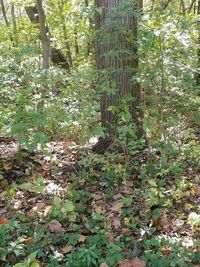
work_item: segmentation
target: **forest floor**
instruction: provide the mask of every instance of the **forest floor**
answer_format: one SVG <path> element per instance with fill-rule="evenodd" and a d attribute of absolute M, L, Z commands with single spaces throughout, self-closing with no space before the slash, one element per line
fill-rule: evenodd
<path fill-rule="evenodd" d="M 53 142 L 48 145 L 48 153 L 37 152 L 29 153 L 24 150 L 17 152 L 17 143 L 10 141 L 3 142 L 1 139 L 0 149 L 0 266 L 11 266 L 21 262 L 21 266 L 30 266 L 34 263 L 39 265 L 31 266 L 90 266 L 118 266 L 122 267 L 163 266 L 200 266 L 200 214 L 200 180 L 198 169 L 186 167 L 183 171 L 182 183 L 175 183 L 171 176 L 166 177 L 165 184 L 158 186 L 153 178 L 148 182 L 142 183 L 138 172 L 133 173 L 131 179 L 113 180 L 111 170 L 102 156 L 92 155 L 90 147 L 70 147 L 64 142 Z M 145 151 L 135 160 L 141 166 L 146 164 L 148 156 Z M 114 169 L 115 173 L 122 176 L 122 166 L 119 160 Z M 23 265 L 29 255 L 37 250 L 37 254 L 32 258 L 27 265 Z M 149 199 L 154 200 L 157 195 L 160 202 L 150 205 Z M 158 160 L 160 155 L 154 155 Z"/>

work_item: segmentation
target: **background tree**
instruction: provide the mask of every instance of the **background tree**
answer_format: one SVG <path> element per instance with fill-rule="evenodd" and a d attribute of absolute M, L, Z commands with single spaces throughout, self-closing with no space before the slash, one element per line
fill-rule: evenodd
<path fill-rule="evenodd" d="M 108 130 L 109 138 L 105 139 L 100 139 L 98 144 L 94 148 L 95 151 L 105 151 L 113 140 L 112 140 L 116 133 L 116 128 L 118 124 L 118 120 L 116 112 L 113 112 L 112 107 L 119 107 L 123 98 L 130 97 L 129 102 L 129 111 L 137 129 L 137 135 L 140 139 L 143 135 L 141 100 L 141 89 L 140 85 L 136 80 L 136 75 L 139 64 L 138 51 L 138 24 L 137 20 L 139 12 L 138 8 L 141 1 L 128 1 L 122 0 L 118 1 L 114 0 L 110 1 L 104 0 L 96 0 L 96 5 L 97 9 L 96 16 L 96 28 L 97 32 L 96 41 L 96 62 L 99 73 L 99 82 L 102 93 L 101 102 L 101 120 L 102 126 Z"/>

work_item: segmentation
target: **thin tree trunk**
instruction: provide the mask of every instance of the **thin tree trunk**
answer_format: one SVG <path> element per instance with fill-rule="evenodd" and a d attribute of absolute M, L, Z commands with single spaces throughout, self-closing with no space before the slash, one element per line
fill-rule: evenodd
<path fill-rule="evenodd" d="M 1 2 L 1 9 L 3 16 L 6 26 L 7 27 L 9 28 L 10 27 L 10 23 L 7 16 L 6 11 L 5 5 L 4 4 L 4 0 L 0 0 Z M 9 38 L 12 43 L 13 43 L 13 38 L 11 33 L 7 34 L 9 35 Z"/>
<path fill-rule="evenodd" d="M 92 50 L 93 50 L 92 47 L 94 46 L 92 41 L 91 41 L 89 37 L 88 36 L 87 47 L 87 56 L 89 57 Z M 89 32 L 91 32 L 93 28 L 93 24 L 94 24 L 93 20 L 90 16 L 88 20 L 89 22 Z M 88 8 L 89 6 L 89 1 L 87 0 L 85 0 L 85 7 Z"/>
<path fill-rule="evenodd" d="M 115 113 L 108 110 L 111 106 L 120 107 L 121 101 L 124 98 L 128 96 L 133 98 L 129 104 L 129 110 L 137 128 L 137 135 L 139 139 L 143 136 L 142 117 L 142 111 L 140 106 L 141 102 L 141 92 L 140 83 L 131 81 L 136 73 L 139 65 L 138 52 L 138 45 L 137 41 L 138 29 L 137 16 L 133 14 L 138 11 L 139 1 L 128 1 L 128 6 L 126 0 L 96 0 L 96 4 L 98 8 L 102 8 L 102 12 L 96 15 L 96 28 L 98 32 L 96 40 L 96 58 L 97 68 L 99 69 L 100 77 L 100 86 L 103 87 L 103 92 L 101 100 L 101 118 L 102 126 L 108 130 L 109 136 L 112 140 L 112 136 L 115 135 L 115 131 L 118 124 L 118 119 Z M 111 94 L 107 91 L 114 89 L 115 94 Z M 129 11 L 121 12 L 126 6 Z M 97 146 L 94 150 L 98 150 L 98 144 Z M 130 11 L 130 6 L 133 9 Z"/>
<path fill-rule="evenodd" d="M 169 0 L 163 5 L 162 9 L 166 9 L 172 1 L 173 0 Z"/>
<path fill-rule="evenodd" d="M 73 66 L 73 62 L 71 52 L 69 41 L 68 39 L 66 26 L 65 22 L 65 18 L 63 10 L 64 2 L 64 0 L 60 0 L 62 1 L 59 4 L 60 14 L 61 20 L 63 31 L 63 35 L 65 43 L 66 50 L 67 54 L 68 62 L 71 68 Z"/>
<path fill-rule="evenodd" d="M 197 11 L 197 21 L 198 37 L 197 49 L 198 63 L 198 72 L 196 76 L 196 83 L 199 88 L 200 86 L 200 0 L 198 0 Z"/>
<path fill-rule="evenodd" d="M 51 47 L 51 60 L 54 65 L 58 65 L 58 66 L 67 70 L 68 71 L 70 71 L 70 66 L 68 61 L 63 54 L 60 49 L 54 48 L 56 47 Z M 29 18 L 31 22 L 37 26 L 39 29 L 39 18 L 38 11 L 36 6 L 26 6 L 25 9 Z M 46 26 L 46 32 L 48 33 L 49 39 L 51 36 L 51 34 L 47 25 Z"/>
<path fill-rule="evenodd" d="M 78 40 L 78 36 L 77 27 L 75 24 L 74 29 L 74 39 L 75 51 L 76 55 L 79 55 L 79 51 Z"/>
<path fill-rule="evenodd" d="M 1 7 L 4 20 L 7 27 L 11 26 L 10 25 L 9 20 L 8 20 L 5 7 L 4 2 L 3 0 L 0 0 L 1 2 Z"/>
<path fill-rule="evenodd" d="M 43 6 L 42 4 L 42 0 L 37 0 L 37 7 L 38 13 L 39 25 L 41 40 L 42 44 L 42 48 L 43 52 L 42 51 L 43 57 L 43 67 L 44 69 L 48 69 L 50 66 L 50 38 L 49 34 L 46 29 L 47 25 L 46 24 L 46 18 L 44 12 Z"/>
<path fill-rule="evenodd" d="M 181 9 L 183 14 L 187 13 L 186 12 L 186 9 L 184 0 L 181 0 Z"/>
<path fill-rule="evenodd" d="M 18 46 L 18 40 L 17 25 L 15 13 L 15 7 L 13 3 L 12 2 L 11 8 L 11 12 L 12 22 L 13 28 L 14 44 L 17 48 Z"/>
<path fill-rule="evenodd" d="M 193 10 L 194 5 L 196 2 L 196 0 L 192 0 L 187 10 L 188 14 L 189 13 Z"/>

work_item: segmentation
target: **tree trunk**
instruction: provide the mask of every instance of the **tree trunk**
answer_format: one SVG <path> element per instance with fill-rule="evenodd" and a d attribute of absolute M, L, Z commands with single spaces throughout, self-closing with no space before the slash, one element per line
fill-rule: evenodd
<path fill-rule="evenodd" d="M 118 124 L 118 119 L 116 115 L 108 110 L 110 106 L 119 107 L 122 99 L 129 96 L 134 98 L 129 103 L 129 110 L 132 116 L 132 118 L 137 128 L 137 134 L 138 138 L 143 138 L 143 133 L 142 120 L 143 114 L 140 106 L 141 102 L 141 90 L 139 82 L 133 82 L 133 78 L 137 71 L 139 63 L 138 56 L 138 45 L 137 41 L 138 31 L 137 14 L 139 5 L 142 1 L 112 0 L 96 0 L 96 3 L 98 10 L 103 9 L 96 14 L 96 28 L 97 32 L 96 43 L 96 62 L 99 73 L 100 86 L 103 91 L 101 101 L 101 118 L 102 126 L 108 130 L 110 141 L 115 134 L 115 131 Z M 114 89 L 115 93 L 113 95 L 107 92 Z M 99 146 L 103 149 L 101 142 L 100 141 Z M 98 150 L 98 145 L 93 150 Z M 108 144 L 105 144 L 105 150 Z"/>
<path fill-rule="evenodd" d="M 196 83 L 199 88 L 200 86 L 200 0 L 198 0 L 197 13 L 198 18 L 197 19 L 198 38 L 198 42 L 197 45 L 198 45 L 197 49 L 198 63 L 198 70 L 197 70 L 198 72 L 196 76 Z"/>
<path fill-rule="evenodd" d="M 91 51 L 92 53 L 94 49 L 91 48 L 94 48 L 94 45 L 92 41 L 91 42 L 91 38 L 92 37 L 88 36 L 87 45 L 87 57 L 89 57 L 91 53 Z M 89 25 L 89 32 L 92 32 L 93 30 L 94 21 L 93 20 L 90 16 L 88 19 Z M 87 0 L 85 0 L 85 7 L 88 8 L 89 6 L 89 1 Z"/>
<path fill-rule="evenodd" d="M 0 0 L 1 2 L 0 1 L 1 5 L 1 9 L 5 23 L 8 28 L 10 27 L 10 23 L 7 16 L 6 11 L 5 5 L 4 4 L 4 0 Z M 9 33 L 9 38 L 12 43 L 13 43 L 13 38 L 11 33 Z"/>
<path fill-rule="evenodd" d="M 43 52 L 43 67 L 44 69 L 48 69 L 50 66 L 50 38 L 49 34 L 46 29 L 47 25 L 46 24 L 46 18 L 44 12 L 44 10 L 42 4 L 42 0 L 37 0 L 37 8 L 38 12 L 39 26 L 41 39 Z"/>
<path fill-rule="evenodd" d="M 4 6 L 4 2 L 5 1 L 1 0 L 1 8 L 4 20 L 7 27 L 9 27 L 10 24 L 7 17 L 6 13 L 5 4 Z"/>
<path fill-rule="evenodd" d="M 76 56 L 80 55 L 79 54 L 79 50 L 78 39 L 78 34 L 77 27 L 75 24 L 74 29 L 74 43 Z"/>
<path fill-rule="evenodd" d="M 67 54 L 68 62 L 71 68 L 73 65 L 73 64 L 71 52 L 69 41 L 68 39 L 66 26 L 65 22 L 65 18 L 63 9 L 64 5 L 64 0 L 61 0 L 61 2 L 59 2 L 59 7 L 61 20 L 63 31 L 63 35 L 65 43 L 66 50 Z"/>
<path fill-rule="evenodd" d="M 12 20 L 13 30 L 14 44 L 17 48 L 18 46 L 18 40 L 17 25 L 15 13 L 15 7 L 13 3 L 12 2 L 11 9 L 11 14 Z"/>
<path fill-rule="evenodd" d="M 57 65 L 62 68 L 68 70 L 66 71 L 70 71 L 70 65 L 68 61 L 63 54 L 60 49 L 54 48 L 56 47 L 51 47 L 51 60 L 54 65 Z M 39 16 L 37 8 L 37 6 L 26 6 L 25 9 L 29 18 L 31 22 L 37 26 L 39 29 Z M 47 25 L 46 26 L 46 32 L 48 33 L 49 39 L 51 36 L 51 34 Z M 41 36 L 40 38 L 42 38 Z"/>

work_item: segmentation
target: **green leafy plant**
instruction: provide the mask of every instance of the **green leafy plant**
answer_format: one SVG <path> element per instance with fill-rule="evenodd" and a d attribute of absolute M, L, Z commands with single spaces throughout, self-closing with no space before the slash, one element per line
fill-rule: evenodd
<path fill-rule="evenodd" d="M 25 260 L 18 263 L 13 266 L 14 267 L 38 267 L 40 266 L 38 262 L 36 260 L 37 255 L 38 251 L 34 251 L 36 252 L 31 253 Z"/>
<path fill-rule="evenodd" d="M 56 196 L 55 198 L 54 196 L 53 202 L 49 216 L 52 218 L 57 218 L 57 217 L 61 219 L 61 220 L 65 220 L 66 219 L 70 221 L 68 222 L 72 222 L 76 220 L 77 214 L 76 214 L 74 205 L 72 201 L 65 199 L 67 200 L 62 200 L 61 198 Z"/>

